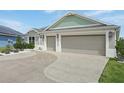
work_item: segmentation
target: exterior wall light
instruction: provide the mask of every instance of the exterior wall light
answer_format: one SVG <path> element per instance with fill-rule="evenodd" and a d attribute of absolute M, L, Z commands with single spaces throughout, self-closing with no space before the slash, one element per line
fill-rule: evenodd
<path fill-rule="evenodd" d="M 113 33 L 111 32 L 109 32 L 109 37 L 112 37 Z"/>

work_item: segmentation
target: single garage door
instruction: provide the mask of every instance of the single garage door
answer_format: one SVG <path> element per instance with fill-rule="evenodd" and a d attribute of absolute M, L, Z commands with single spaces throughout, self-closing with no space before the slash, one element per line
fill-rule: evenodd
<path fill-rule="evenodd" d="M 75 36 L 62 36 L 62 51 L 66 52 L 81 53 L 87 54 L 100 55 L 105 55 L 105 36 L 103 35 L 84 35 L 78 36 L 79 35 Z"/>
<path fill-rule="evenodd" d="M 55 51 L 55 36 L 47 36 L 47 50 L 50 51 Z"/>

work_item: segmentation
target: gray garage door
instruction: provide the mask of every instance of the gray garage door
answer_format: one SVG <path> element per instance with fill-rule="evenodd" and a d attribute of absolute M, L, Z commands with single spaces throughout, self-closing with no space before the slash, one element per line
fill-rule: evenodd
<path fill-rule="evenodd" d="M 87 54 L 100 55 L 105 55 L 105 36 L 103 35 L 97 35 L 93 36 L 92 34 L 92 36 L 88 35 L 89 36 L 84 35 L 86 36 L 62 36 L 62 51 L 66 52 L 81 53 Z"/>
<path fill-rule="evenodd" d="M 55 41 L 55 36 L 47 36 L 47 50 L 51 51 L 55 51 L 55 44 L 56 46 Z"/>

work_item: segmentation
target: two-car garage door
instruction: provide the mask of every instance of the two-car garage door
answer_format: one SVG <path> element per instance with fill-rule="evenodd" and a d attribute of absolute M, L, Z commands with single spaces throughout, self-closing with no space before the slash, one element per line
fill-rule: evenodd
<path fill-rule="evenodd" d="M 105 55 L 105 36 L 103 35 L 71 35 L 71 36 L 69 35 L 67 36 L 62 36 L 61 39 L 61 46 L 62 52 L 65 52 L 78 53 L 90 54 L 97 55 Z M 56 39 L 55 41 L 55 36 L 53 36 L 49 37 L 51 36 L 47 37 L 47 46 L 48 50 L 54 50 L 55 52 L 55 43 Z"/>
<path fill-rule="evenodd" d="M 76 36 L 75 35 L 73 36 L 62 36 L 61 42 L 62 44 L 62 51 L 65 52 L 81 53 L 87 54 L 100 55 L 105 55 L 104 50 L 105 52 L 105 36 L 99 35 L 93 36 L 95 35 L 90 36 L 92 35 L 87 36 L 89 35 L 85 36 L 87 35 L 81 36 L 83 35 L 79 36 L 80 35 Z"/>

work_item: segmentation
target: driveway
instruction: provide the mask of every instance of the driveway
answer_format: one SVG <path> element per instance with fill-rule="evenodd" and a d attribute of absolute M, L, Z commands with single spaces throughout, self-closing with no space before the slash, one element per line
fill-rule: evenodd
<path fill-rule="evenodd" d="M 35 82 L 35 83 L 39 82 L 37 83 L 44 82 L 56 82 L 48 78 L 44 75 L 44 69 L 50 64 L 54 62 L 57 58 L 55 55 L 48 53 L 38 52 L 34 51 L 30 51 L 30 52 L 13 55 L 3 56 L 0 57 L 0 83 L 24 83 L 28 82 L 31 83 Z"/>
<path fill-rule="evenodd" d="M 103 56 L 97 56 L 82 54 L 63 53 L 49 52 L 42 52 L 34 51 L 30 51 L 28 52 L 14 55 L 2 56 L 0 58 L 0 82 L 13 83 L 41 83 L 39 82 L 44 83 L 63 82 L 98 82 L 98 80 L 107 61 L 107 59 Z"/>
<path fill-rule="evenodd" d="M 91 55 L 83 54 L 64 53 L 53 53 L 56 54 L 58 56 L 58 60 L 57 60 L 46 68 L 45 71 L 45 75 L 49 78 L 57 82 L 75 82 L 73 83 L 78 82 L 98 82 L 98 80 L 107 62 L 107 61 L 106 57 L 102 56 Z"/>

